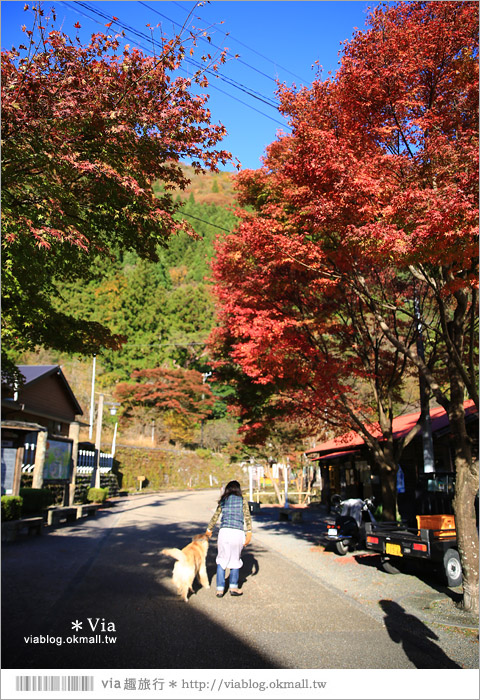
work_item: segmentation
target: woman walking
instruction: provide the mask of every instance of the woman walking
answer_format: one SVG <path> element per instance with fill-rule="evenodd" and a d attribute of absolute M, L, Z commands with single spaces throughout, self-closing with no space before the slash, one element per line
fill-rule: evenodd
<path fill-rule="evenodd" d="M 244 593 L 238 589 L 239 571 L 243 564 L 241 557 L 241 549 L 250 543 L 252 532 L 251 517 L 248 502 L 244 499 L 239 481 L 230 481 L 226 486 L 223 494 L 218 502 L 217 508 L 207 527 L 206 534 L 210 538 L 218 518 L 222 515 L 217 544 L 218 549 L 216 561 L 217 565 L 216 596 L 221 598 L 224 594 L 225 584 L 225 569 L 230 568 L 229 587 L 231 596 L 240 596 Z"/>

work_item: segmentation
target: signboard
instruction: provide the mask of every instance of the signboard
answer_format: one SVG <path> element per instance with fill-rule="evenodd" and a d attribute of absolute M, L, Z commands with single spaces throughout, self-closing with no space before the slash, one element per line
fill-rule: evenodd
<path fill-rule="evenodd" d="M 404 473 L 400 465 L 398 467 L 396 483 L 397 493 L 405 493 L 405 482 Z"/>
<path fill-rule="evenodd" d="M 252 478 L 259 480 L 259 479 L 264 478 L 264 468 L 261 466 L 249 466 L 249 470 L 252 475 Z"/>
<path fill-rule="evenodd" d="M 14 447 L 4 446 L 2 441 L 1 456 L 1 495 L 9 495 L 13 494 L 14 479 L 15 473 L 15 468 L 17 449 Z"/>
<path fill-rule="evenodd" d="M 46 450 L 43 474 L 43 481 L 64 480 L 70 480 L 71 465 L 72 445 L 71 441 L 61 441 L 49 439 L 46 444 Z"/>

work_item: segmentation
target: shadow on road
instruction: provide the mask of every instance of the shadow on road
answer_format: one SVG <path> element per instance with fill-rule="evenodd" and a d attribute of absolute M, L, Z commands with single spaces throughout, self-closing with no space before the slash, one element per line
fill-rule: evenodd
<path fill-rule="evenodd" d="M 334 551 L 334 546 L 328 539 L 326 535 L 328 527 L 328 515 L 324 509 L 308 508 L 301 510 L 303 522 L 293 523 L 289 521 L 278 521 L 280 508 L 266 508 L 254 517 L 262 524 L 262 529 L 271 534 L 277 534 L 281 536 L 286 534 L 311 543 L 316 547 L 323 548 L 327 551 Z M 408 559 L 397 563 L 402 574 L 414 576 L 418 578 L 433 589 L 448 596 L 456 603 L 462 599 L 462 594 L 452 590 L 442 582 L 441 573 L 428 564 Z M 337 554 L 339 562 L 346 561 L 348 557 L 360 565 L 380 569 L 380 555 L 366 550 L 351 551 L 344 559 Z"/>
<path fill-rule="evenodd" d="M 138 522 L 114 528 L 117 513 L 115 509 L 109 522 L 106 513 L 94 523 L 16 542 L 13 546 L 3 548 L 2 587 L 2 668 L 36 669 L 41 668 L 117 669 L 138 668 L 282 668 L 208 614 L 208 606 L 216 603 L 213 591 L 200 589 L 186 604 L 177 596 L 171 583 L 172 560 L 159 554 L 162 548 L 168 546 L 184 547 L 197 534 L 205 529 L 205 522 L 173 523 L 161 519 L 161 509 L 153 522 L 139 511 Z M 252 552 L 245 551 L 244 582 L 259 569 Z M 215 569 L 216 546 L 212 543 L 209 555 L 209 579 Z M 74 623 L 83 623 L 80 630 L 75 630 Z M 114 642 L 107 641 L 107 636 L 116 638 Z"/>
<path fill-rule="evenodd" d="M 259 571 L 259 565 L 258 561 L 250 550 L 244 550 L 242 553 L 243 566 L 240 572 L 239 584 L 240 588 L 243 587 L 244 583 L 247 582 L 250 576 L 256 576 Z"/>
<path fill-rule="evenodd" d="M 385 614 L 384 621 L 391 639 L 396 643 L 401 644 L 406 655 L 417 668 L 426 669 L 452 669 L 461 667 L 451 660 L 433 640 L 438 640 L 437 635 L 426 625 L 413 615 L 407 614 L 402 606 L 392 600 L 380 600 L 379 604 Z"/>
<path fill-rule="evenodd" d="M 462 599 L 462 594 L 441 583 L 441 574 L 429 562 L 425 562 L 406 559 L 395 563 L 401 574 L 415 577 L 419 579 L 432 589 L 449 597 L 455 603 L 459 603 Z M 381 571 L 381 555 L 369 552 L 354 554 L 354 558 L 357 563 L 366 566 L 377 568 Z"/>
<path fill-rule="evenodd" d="M 317 545 L 328 543 L 326 537 L 327 525 L 324 511 L 316 508 L 310 508 L 294 509 L 301 514 L 302 520 L 297 522 L 279 520 L 280 507 L 269 507 L 262 510 L 253 516 L 254 520 L 262 523 L 262 529 L 271 534 L 283 535 L 288 534 Z"/>

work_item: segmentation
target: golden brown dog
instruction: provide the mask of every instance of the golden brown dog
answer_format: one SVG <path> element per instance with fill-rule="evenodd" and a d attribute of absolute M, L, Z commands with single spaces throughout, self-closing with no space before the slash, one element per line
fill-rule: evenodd
<path fill-rule="evenodd" d="M 172 579 L 179 595 L 188 603 L 188 592 L 193 590 L 192 585 L 196 575 L 204 588 L 210 588 L 206 568 L 206 557 L 209 543 L 209 539 L 205 534 L 194 536 L 191 542 L 181 550 L 177 548 L 171 548 L 163 549 L 161 553 L 171 557 L 177 560 L 174 566 L 173 571 Z"/>

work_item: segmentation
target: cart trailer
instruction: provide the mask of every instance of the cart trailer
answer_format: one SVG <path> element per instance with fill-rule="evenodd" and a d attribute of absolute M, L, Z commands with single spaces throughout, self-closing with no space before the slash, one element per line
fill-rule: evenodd
<path fill-rule="evenodd" d="M 406 527 L 404 523 L 394 522 L 366 523 L 366 550 L 380 552 L 382 567 L 387 573 L 399 573 L 398 564 L 404 558 L 415 559 L 436 566 L 441 566 L 443 577 L 449 587 L 459 586 L 462 581 L 462 571 L 458 551 L 454 515 L 418 515 L 417 520 L 417 527 Z"/>

